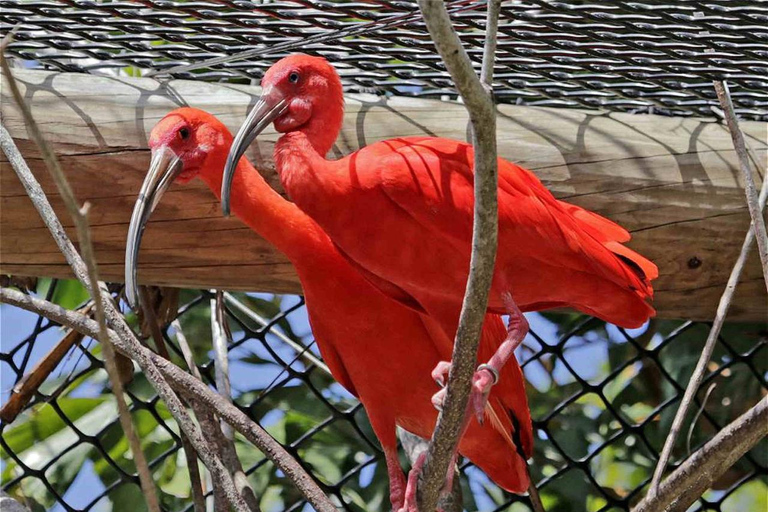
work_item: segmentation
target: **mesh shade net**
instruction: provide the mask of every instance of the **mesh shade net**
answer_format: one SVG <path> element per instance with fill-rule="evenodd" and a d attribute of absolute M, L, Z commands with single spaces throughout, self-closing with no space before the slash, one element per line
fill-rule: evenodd
<path fill-rule="evenodd" d="M 44 67 L 68 71 L 102 73 L 128 70 L 132 74 L 195 63 L 200 69 L 175 73 L 175 77 L 217 81 L 256 81 L 276 58 L 294 50 L 325 56 L 337 65 L 348 90 L 388 94 L 456 97 L 452 85 L 413 2 L 376 0 L 346 1 L 181 1 L 3 0 L 0 27 L 4 32 L 19 24 L 16 40 L 8 49 L 11 54 Z M 610 1 L 600 2 L 531 0 L 504 2 L 500 18 L 494 87 L 499 102 L 557 107 L 583 107 L 622 111 L 711 116 L 717 102 L 711 80 L 728 80 L 737 113 L 745 118 L 766 119 L 768 102 L 766 55 L 768 5 L 760 1 L 711 0 L 704 2 Z M 485 19 L 484 1 L 455 0 L 447 2 L 457 29 L 473 61 L 480 67 Z M 215 66 L 204 66 L 208 59 L 258 50 L 260 55 Z"/>

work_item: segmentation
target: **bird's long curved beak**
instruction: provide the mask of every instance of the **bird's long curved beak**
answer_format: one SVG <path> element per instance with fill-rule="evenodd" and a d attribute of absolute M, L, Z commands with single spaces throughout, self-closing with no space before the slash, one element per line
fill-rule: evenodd
<path fill-rule="evenodd" d="M 148 173 L 143 183 L 132 213 L 126 244 L 125 271 L 126 297 L 131 307 L 136 308 L 139 304 L 139 298 L 137 282 L 137 261 L 141 240 L 146 223 L 164 193 L 183 169 L 182 160 L 171 150 L 163 145 L 152 151 L 152 156 Z"/>
<path fill-rule="evenodd" d="M 221 194 L 222 211 L 225 216 L 230 216 L 230 192 L 236 166 L 248 147 L 266 127 L 287 110 L 288 102 L 280 91 L 273 88 L 264 91 L 261 97 L 249 114 L 246 120 L 239 130 L 230 149 L 224 170 Z"/>

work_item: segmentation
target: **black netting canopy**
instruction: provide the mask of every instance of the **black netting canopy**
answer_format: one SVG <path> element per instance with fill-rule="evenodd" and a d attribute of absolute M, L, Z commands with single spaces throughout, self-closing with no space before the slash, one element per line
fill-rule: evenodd
<path fill-rule="evenodd" d="M 415 2 L 398 0 L 238 0 L 194 1 L 146 0 L 1 0 L 0 29 L 4 32 L 21 25 L 9 52 L 38 66 L 66 71 L 139 75 L 195 63 L 199 68 L 172 72 L 175 77 L 214 81 L 257 81 L 276 57 L 297 51 L 323 55 L 336 64 L 349 90 L 389 94 L 438 96 L 455 95 L 449 78 L 429 38 Z M 711 80 L 727 79 L 738 115 L 751 119 L 768 119 L 768 2 L 757 0 L 656 1 L 513 0 L 502 3 L 494 87 L 498 101 L 542 106 L 598 108 L 621 111 L 710 116 L 717 103 Z M 485 1 L 455 0 L 446 2 L 473 61 L 479 66 L 484 38 Z M 252 51 L 247 58 L 213 65 L 205 61 Z"/>

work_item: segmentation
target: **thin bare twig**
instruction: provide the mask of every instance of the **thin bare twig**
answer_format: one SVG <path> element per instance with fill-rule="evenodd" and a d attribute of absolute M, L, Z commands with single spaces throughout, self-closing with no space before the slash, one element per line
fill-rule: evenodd
<path fill-rule="evenodd" d="M 176 319 L 171 324 L 175 331 L 177 341 L 190 373 L 201 382 L 204 382 L 201 374 L 194 360 L 193 354 L 182 329 L 180 322 Z M 219 428 L 212 413 L 193 400 L 190 402 L 203 428 L 207 432 L 211 432 L 213 436 Z M 214 502 L 220 502 L 221 498 L 214 488 Z M 201 493 L 200 498 L 200 506 L 204 510 L 204 498 Z M 199 483 L 200 489 L 203 489 L 201 480 Z"/>
<path fill-rule="evenodd" d="M 150 333 L 158 353 L 164 358 L 170 360 L 170 357 L 157 316 L 155 308 L 156 304 L 149 287 L 142 285 L 139 289 L 140 298 L 139 306 L 144 322 Z M 182 447 L 187 458 L 194 505 L 201 512 L 205 512 L 205 501 L 203 493 L 203 486 L 198 464 L 198 456 L 183 429 L 179 435 Z M 215 432 L 208 430 L 211 425 L 218 429 L 214 420 L 206 422 L 202 413 L 193 408 L 203 431 L 207 434 L 206 441 L 211 451 L 221 458 L 221 452 L 216 443 Z M 221 484 L 216 479 L 214 475 L 209 472 L 210 479 L 213 483 L 214 495 L 216 499 L 216 509 L 228 510 L 226 495 Z M 186 341 L 182 332 L 181 337 Z M 195 366 L 193 370 L 199 370 Z"/>
<path fill-rule="evenodd" d="M 94 298 L 95 302 L 100 303 L 108 321 L 129 344 L 140 344 L 107 293 L 101 295 L 91 284 L 92 278 L 85 263 L 67 235 L 41 187 L 33 175 L 5 127 L 0 124 L 0 144 L 26 191 L 52 235 L 59 248 L 78 279 Z M 246 505 L 237 494 L 233 483 L 217 454 L 208 448 L 205 439 L 197 425 L 193 422 L 183 405 L 158 370 L 152 360 L 138 352 L 140 359 L 136 359 L 148 379 L 166 404 L 182 430 L 189 436 L 190 440 L 207 467 L 222 480 L 231 503 L 236 510 L 246 510 Z M 93 334 L 94 339 L 99 339 L 99 334 Z M 120 393 L 115 389 L 116 396 Z M 142 455 L 134 454 L 137 458 Z"/>
<path fill-rule="evenodd" d="M 493 274 L 498 236 L 497 189 L 496 114 L 490 93 L 474 72 L 471 62 L 452 26 L 450 17 L 443 2 L 419 0 L 419 6 L 432 39 L 466 106 L 473 126 L 474 164 L 474 220 L 470 271 L 456 335 L 445 401 L 430 444 L 418 491 L 419 509 L 426 512 L 435 510 L 451 458 L 456 449 L 468 402 L 472 377 L 475 370 L 477 352 Z M 496 29 L 499 0 L 491 0 L 489 7 L 483 69 L 486 81 L 491 79 Z"/>
<path fill-rule="evenodd" d="M 210 299 L 210 316 L 212 341 L 214 356 L 214 373 L 216 388 L 219 394 L 228 402 L 232 404 L 231 387 L 229 376 L 229 366 L 227 345 L 228 345 L 223 307 L 221 303 L 221 291 L 214 291 L 215 297 Z M 233 434 L 231 428 L 227 425 L 222 425 L 222 431 L 227 439 L 231 439 Z"/>
<path fill-rule="evenodd" d="M 706 391 L 703 400 L 701 401 L 701 405 L 696 412 L 689 426 L 686 442 L 686 451 L 689 456 L 692 451 L 692 439 L 695 428 L 701 415 L 704 411 L 712 393 L 717 386 L 717 382 L 712 382 Z"/>
<path fill-rule="evenodd" d="M 145 323 L 148 326 L 150 334 L 154 341 L 157 352 L 166 359 L 170 359 L 170 355 L 167 348 L 157 316 L 153 307 L 153 301 L 151 300 L 149 288 L 145 286 L 141 286 L 139 290 L 141 298 L 139 306 L 144 317 Z"/>
<path fill-rule="evenodd" d="M 679 408 L 676 412 L 670 431 L 666 439 L 654 473 L 648 495 L 652 496 L 657 492 L 659 484 L 668 464 L 673 449 L 682 427 L 683 422 L 700 386 L 713 352 L 732 300 L 738 283 L 751 249 L 755 236 L 754 222 L 748 229 L 739 255 L 735 263 L 719 302 L 716 315 L 699 359 L 687 386 Z M 768 195 L 768 179 L 764 179 L 758 201 L 758 213 L 764 209 Z M 761 218 L 761 212 L 757 215 Z"/>
<path fill-rule="evenodd" d="M 204 491 L 197 455 L 193 447 L 188 438 L 185 436 L 180 438 L 187 461 L 187 465 L 190 481 L 194 510 L 196 512 L 205 512 L 205 500 Z"/>
<path fill-rule="evenodd" d="M 768 434 L 768 397 L 764 397 L 761 401 L 722 430 L 689 458 L 666 479 L 662 483 L 654 495 L 647 495 L 631 512 L 657 512 L 663 510 L 669 512 L 682 512 L 686 510 L 729 468 Z"/>
<path fill-rule="evenodd" d="M 31 371 L 26 374 L 14 387 L 8 400 L 0 410 L 0 419 L 7 423 L 13 422 L 20 412 L 32 398 L 45 380 L 58 365 L 71 348 L 80 342 L 83 338 L 82 334 L 70 329 L 56 345 L 44 356 L 40 360 Z M 89 304 L 79 312 L 88 314 L 92 306 Z"/>
<path fill-rule="evenodd" d="M 198 457 L 191 444 L 186 436 L 180 436 L 182 444 L 187 460 L 187 465 L 190 478 L 194 508 L 195 512 L 205 512 L 205 492 L 198 463 Z M 196 365 L 180 324 L 177 320 L 173 320 L 172 325 L 176 332 L 177 342 L 181 350 L 190 373 L 202 381 L 202 378 Z"/>
<path fill-rule="evenodd" d="M 102 342 L 105 367 L 112 387 L 117 406 L 119 419 L 129 443 L 147 505 L 151 512 L 161 512 L 154 483 L 125 399 L 124 389 L 116 361 L 114 349 L 108 339 L 105 315 L 102 303 L 102 293 L 101 284 L 98 280 L 98 271 L 91 240 L 88 213 L 90 206 L 87 202 L 80 207 L 51 147 L 44 138 L 21 94 L 4 53 L 5 47 L 11 42 L 13 35 L 9 33 L 0 46 L 0 64 L 8 82 L 11 92 L 24 120 L 28 131 L 40 151 L 47 168 L 54 180 L 61 196 L 75 224 L 83 259 L 87 270 L 86 275 L 94 302 L 96 319 L 99 325 L 99 338 Z"/>
<path fill-rule="evenodd" d="M 156 372 L 169 382 L 173 388 L 183 395 L 196 400 L 224 419 L 261 451 L 294 483 L 310 504 L 319 512 L 337 512 L 336 508 L 312 478 L 290 454 L 261 427 L 252 421 L 235 406 L 224 401 L 204 384 L 172 363 L 138 343 L 132 331 L 123 332 L 109 329 L 109 334 L 112 341 L 119 350 L 141 364 L 152 364 L 151 371 Z M 84 316 L 42 299 L 26 295 L 14 289 L 0 288 L 0 302 L 10 304 L 46 317 L 54 321 L 77 330 L 88 336 L 94 336 L 98 331 L 98 325 L 92 320 Z M 152 375 L 150 382 L 158 376 Z"/>
<path fill-rule="evenodd" d="M 229 332 L 226 322 L 223 293 L 216 290 L 215 297 L 210 301 L 211 315 L 211 326 L 215 363 L 214 367 L 216 386 L 219 393 L 227 402 L 232 403 L 231 385 L 229 376 L 228 351 Z M 224 462 L 231 474 L 239 493 L 252 509 L 257 512 L 260 510 L 255 493 L 250 485 L 236 452 L 234 441 L 234 433 L 231 426 L 222 421 L 220 425 L 220 430 L 217 434 L 220 449 Z"/>
<path fill-rule="evenodd" d="M 759 203 L 757 190 L 754 181 L 745 142 L 736 117 L 727 83 L 723 81 L 715 81 L 714 86 L 723 111 L 739 162 L 740 168 L 744 179 L 746 200 L 752 221 L 752 228 L 755 232 L 758 250 L 762 265 L 763 276 L 768 290 L 768 238 L 765 223 Z"/>

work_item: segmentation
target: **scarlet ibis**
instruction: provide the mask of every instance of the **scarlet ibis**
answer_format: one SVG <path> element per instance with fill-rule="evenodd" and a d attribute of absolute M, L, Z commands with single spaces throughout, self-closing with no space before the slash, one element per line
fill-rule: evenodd
<path fill-rule="evenodd" d="M 393 300 L 368 283 L 337 250 L 329 238 L 312 219 L 273 190 L 244 157 L 237 164 L 238 173 L 234 179 L 231 202 L 233 210 L 248 226 L 271 242 L 288 257 L 297 270 L 303 288 L 311 327 L 322 355 L 336 380 L 364 403 L 375 433 L 383 446 L 390 483 L 391 499 L 394 510 L 416 511 L 414 477 L 406 481 L 397 457 L 395 426 L 399 426 L 422 437 L 430 438 L 437 415 L 430 398 L 436 387 L 429 374 L 438 362 L 451 358 L 452 341 L 433 320 Z M 133 211 L 126 251 L 126 280 L 129 300 L 136 304 L 136 262 L 144 226 L 163 193 L 173 180 L 184 184 L 198 175 L 217 196 L 222 186 L 223 167 L 233 140 L 230 131 L 213 116 L 197 109 L 181 108 L 170 113 L 153 128 L 149 142 L 152 155 L 150 168 Z M 487 420 L 483 425 L 472 421 L 460 442 L 459 451 L 486 472 L 491 479 L 510 492 L 523 492 L 529 484 L 524 458 L 531 456 L 533 437 L 522 374 L 518 364 L 509 364 L 502 372 L 503 383 L 493 389 L 486 410 Z M 505 331 L 500 316 L 486 315 L 479 358 L 489 358 L 504 339 Z"/>
<path fill-rule="evenodd" d="M 451 339 L 455 335 L 469 268 L 474 204 L 473 147 L 465 142 L 433 137 L 402 137 L 374 143 L 334 162 L 324 158 L 341 129 L 343 114 L 343 90 L 338 74 L 325 59 L 298 54 L 282 58 L 266 72 L 261 82 L 262 95 L 236 136 L 225 171 L 222 205 L 227 214 L 227 185 L 235 170 L 234 161 L 270 122 L 281 135 L 273 152 L 281 180 L 291 199 L 323 228 L 344 255 L 375 285 L 387 294 L 437 320 Z M 481 414 L 485 395 L 498 380 L 498 372 L 529 330 L 522 312 L 570 306 L 625 328 L 639 327 L 655 312 L 649 303 L 653 292 L 650 281 L 658 276 L 656 265 L 621 244 L 631 238 L 625 229 L 599 215 L 557 200 L 533 173 L 503 159 L 498 159 L 499 245 L 487 312 L 510 315 L 507 338 L 492 358 L 478 368 L 473 381 L 473 401 L 476 413 Z M 442 378 L 451 366 L 445 362 L 435 369 L 435 377 Z"/>

